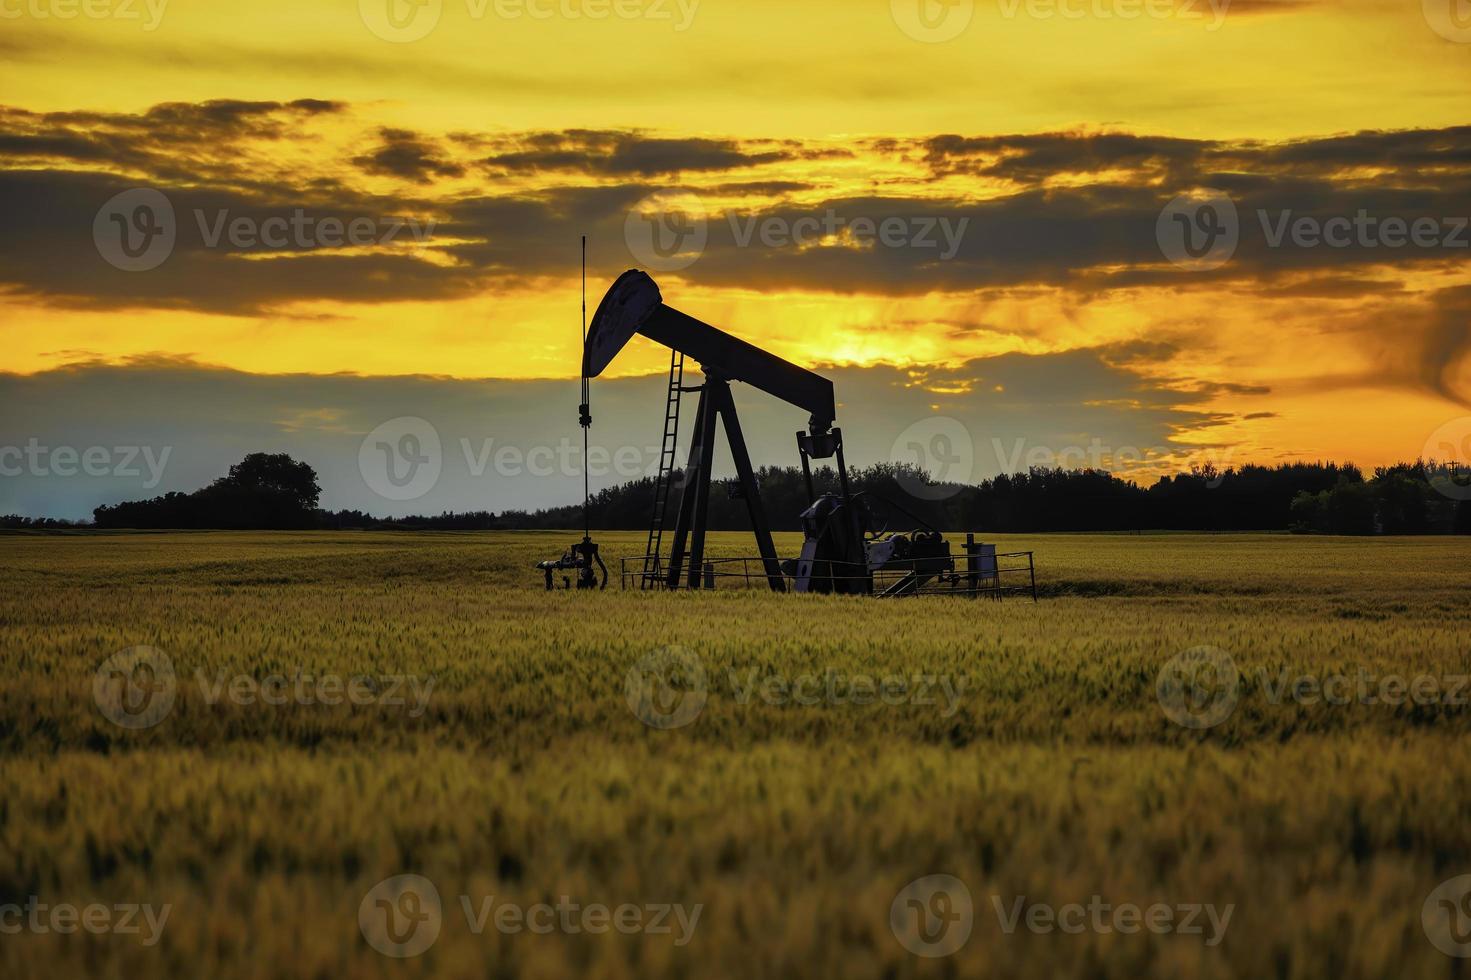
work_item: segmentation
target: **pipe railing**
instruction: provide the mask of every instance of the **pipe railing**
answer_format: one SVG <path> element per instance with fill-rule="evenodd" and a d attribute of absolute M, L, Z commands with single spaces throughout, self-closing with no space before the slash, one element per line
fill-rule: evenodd
<path fill-rule="evenodd" d="M 829 562 L 822 580 L 855 584 L 858 588 L 849 590 L 880 595 L 913 574 L 920 578 L 919 584 L 903 594 L 1001 598 L 1008 595 L 1026 595 L 1038 600 L 1033 551 L 996 554 L 994 567 L 968 571 L 964 554 L 947 559 L 925 558 L 892 560 L 879 569 L 869 570 L 861 563 Z M 700 578 L 700 590 L 770 587 L 763 559 L 752 556 L 705 558 Z M 666 563 L 663 556 L 637 556 L 620 559 L 621 588 L 672 591 L 690 591 L 685 575 L 673 589 L 665 578 Z"/>

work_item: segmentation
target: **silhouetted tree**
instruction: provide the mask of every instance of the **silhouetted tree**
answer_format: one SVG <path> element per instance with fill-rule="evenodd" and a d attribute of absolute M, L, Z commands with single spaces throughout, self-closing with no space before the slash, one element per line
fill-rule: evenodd
<path fill-rule="evenodd" d="M 0 529 L 9 530 L 47 530 L 66 529 L 85 526 L 85 522 L 79 522 L 65 519 L 41 518 L 31 518 L 18 515 L 5 515 L 0 517 Z"/>
<path fill-rule="evenodd" d="M 193 493 L 170 492 L 158 498 L 99 507 L 94 512 L 94 523 L 99 527 L 112 528 L 253 530 L 258 529 L 304 529 L 318 526 L 316 506 L 321 491 L 313 468 L 284 454 L 255 453 L 234 465 L 226 476 Z"/>
<path fill-rule="evenodd" d="M 304 510 L 314 510 L 317 506 L 321 491 L 315 471 L 306 463 L 294 461 L 288 454 L 252 453 L 230 468 L 227 476 L 216 481 L 216 485 L 224 485 L 247 490 L 262 490 L 283 495 Z"/>

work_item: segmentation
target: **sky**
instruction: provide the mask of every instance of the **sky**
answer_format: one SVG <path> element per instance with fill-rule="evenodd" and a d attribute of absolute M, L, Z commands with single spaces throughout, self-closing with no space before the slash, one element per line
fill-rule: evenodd
<path fill-rule="evenodd" d="M 201 486 L 249 451 L 291 451 L 323 473 L 324 505 L 388 514 L 566 504 L 578 496 L 579 239 L 587 235 L 589 304 L 627 267 L 649 270 L 669 304 L 834 379 L 851 462 L 916 462 L 949 479 L 976 479 L 1033 464 L 1101 465 L 1141 482 L 1194 465 L 1331 459 L 1371 466 L 1427 455 L 1471 455 L 1471 3 L 1455 0 L 414 0 L 223 3 L 198 0 L 0 0 L 0 332 L 0 512 L 82 518 L 99 504 Z M 625 465 L 594 466 L 596 487 L 644 474 L 656 461 L 668 351 L 636 339 L 594 386 L 594 445 Z M 758 463 L 793 464 L 802 412 L 742 390 Z M 406 488 L 384 477 L 396 451 L 430 447 L 434 475 Z"/>

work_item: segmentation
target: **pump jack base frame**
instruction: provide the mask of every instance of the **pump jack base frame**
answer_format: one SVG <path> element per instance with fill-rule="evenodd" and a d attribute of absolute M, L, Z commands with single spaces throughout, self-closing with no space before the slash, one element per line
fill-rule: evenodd
<path fill-rule="evenodd" d="M 829 578 L 850 578 L 855 585 L 872 587 L 852 589 L 850 593 L 882 598 L 941 595 L 999 600 L 1014 597 L 1038 601 L 1033 552 L 995 554 L 995 564 L 978 567 L 967 556 L 958 555 L 941 567 L 928 560 L 892 563 L 880 570 L 831 568 Z M 705 559 L 697 585 L 691 586 L 683 579 L 673 586 L 662 576 L 654 588 L 679 590 L 746 589 L 762 587 L 768 580 L 762 558 L 751 556 Z M 644 557 L 621 558 L 621 586 L 622 590 L 639 589 L 644 582 Z M 664 568 L 662 560 L 650 566 Z"/>
<path fill-rule="evenodd" d="M 784 563 L 778 556 L 728 381 L 707 369 L 704 384 L 694 389 L 700 393 L 686 468 L 676 487 L 679 500 L 670 555 L 647 555 L 621 559 L 621 587 L 675 591 L 766 586 L 773 592 L 799 591 L 794 560 Z M 971 534 L 966 536 L 963 555 L 935 557 L 885 562 L 882 568 L 828 561 L 823 576 L 835 591 L 886 597 L 944 595 L 1000 599 L 1008 595 L 1037 597 L 1033 552 L 984 555 Z M 706 559 L 708 506 L 715 449 L 717 417 L 722 424 L 759 554 L 754 557 Z M 810 458 L 836 458 L 844 497 L 849 491 L 840 428 L 818 436 L 797 434 L 809 496 L 815 496 Z"/>
<path fill-rule="evenodd" d="M 679 484 L 679 501 L 671 553 L 666 563 L 658 556 L 649 556 L 654 575 L 640 574 L 640 580 L 646 587 L 650 577 L 667 589 L 700 589 L 706 566 L 705 549 L 717 415 L 723 426 L 758 549 L 761 572 L 772 592 L 784 592 L 788 590 L 760 497 L 759 487 L 727 380 L 708 370 L 700 391 L 687 467 Z"/>

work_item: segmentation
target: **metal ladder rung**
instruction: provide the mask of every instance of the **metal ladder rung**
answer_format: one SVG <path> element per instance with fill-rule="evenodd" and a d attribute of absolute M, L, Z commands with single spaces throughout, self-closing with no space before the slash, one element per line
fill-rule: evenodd
<path fill-rule="evenodd" d="M 667 394 L 665 423 L 658 472 L 655 485 L 653 513 L 646 549 L 641 587 L 646 589 L 662 579 L 662 563 L 660 554 L 664 524 L 664 513 L 667 508 L 671 479 L 677 452 L 678 423 L 682 390 L 683 354 L 672 350 Z"/>

